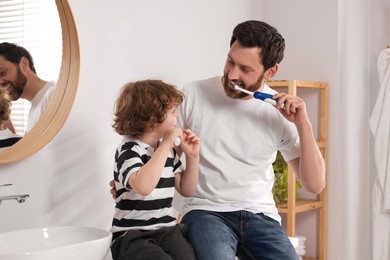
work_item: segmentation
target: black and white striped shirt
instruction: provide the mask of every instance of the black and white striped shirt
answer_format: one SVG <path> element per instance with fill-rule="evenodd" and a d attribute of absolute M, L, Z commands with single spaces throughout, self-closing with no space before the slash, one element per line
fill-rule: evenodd
<path fill-rule="evenodd" d="M 115 155 L 114 178 L 117 192 L 116 207 L 111 230 L 114 239 L 131 229 L 142 230 L 152 230 L 164 227 L 176 225 L 176 210 L 172 207 L 172 203 L 175 187 L 175 174 L 183 171 L 181 162 L 173 148 L 170 152 L 159 181 L 155 189 L 148 196 L 143 196 L 137 193 L 129 187 L 128 182 L 129 177 L 149 161 L 155 150 L 147 144 L 135 139 L 124 138 L 118 147 Z"/>

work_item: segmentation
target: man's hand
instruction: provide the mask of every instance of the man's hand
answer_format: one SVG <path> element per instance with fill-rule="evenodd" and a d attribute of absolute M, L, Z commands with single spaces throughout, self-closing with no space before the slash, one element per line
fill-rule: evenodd
<path fill-rule="evenodd" d="M 279 99 L 276 105 L 276 107 L 286 119 L 298 126 L 299 125 L 303 125 L 310 124 L 310 122 L 307 114 L 306 105 L 304 101 L 299 97 L 298 96 L 294 96 L 281 92 L 274 95 L 273 98 L 278 98 Z"/>

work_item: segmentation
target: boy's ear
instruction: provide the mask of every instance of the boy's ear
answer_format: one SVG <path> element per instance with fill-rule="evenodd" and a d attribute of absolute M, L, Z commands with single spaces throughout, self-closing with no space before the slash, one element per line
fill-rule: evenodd
<path fill-rule="evenodd" d="M 274 77 L 278 70 L 279 65 L 277 64 L 274 65 L 274 66 L 270 68 L 265 72 L 264 79 L 265 80 L 267 81 L 272 79 Z"/>
<path fill-rule="evenodd" d="M 151 123 L 150 121 L 146 123 L 146 127 L 147 131 L 145 132 L 149 132 L 153 130 L 154 128 L 153 123 Z"/>

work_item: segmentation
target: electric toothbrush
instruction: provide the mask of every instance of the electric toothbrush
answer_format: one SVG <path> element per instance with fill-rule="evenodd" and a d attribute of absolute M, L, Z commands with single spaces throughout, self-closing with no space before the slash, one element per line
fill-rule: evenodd
<path fill-rule="evenodd" d="M 276 106 L 278 99 L 272 99 L 272 97 L 273 95 L 267 93 L 261 92 L 257 92 L 259 91 L 254 92 L 241 88 L 238 84 L 232 81 L 231 82 L 235 88 L 236 89 L 240 90 L 240 91 L 252 96 L 257 99 L 263 100 L 263 101 L 268 103 L 274 106 Z"/>

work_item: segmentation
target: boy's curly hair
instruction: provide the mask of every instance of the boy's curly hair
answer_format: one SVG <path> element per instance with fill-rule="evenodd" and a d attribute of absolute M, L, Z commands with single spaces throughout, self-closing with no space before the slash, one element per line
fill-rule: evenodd
<path fill-rule="evenodd" d="M 11 101 L 8 93 L 7 90 L 1 87 L 0 88 L 0 123 L 4 123 L 3 122 L 8 120 L 10 115 L 11 109 Z"/>
<path fill-rule="evenodd" d="M 175 86 L 166 83 L 160 80 L 143 80 L 128 83 L 122 87 L 120 94 L 115 104 L 114 123 L 112 126 L 118 134 L 137 138 L 143 135 L 150 127 L 153 128 L 162 123 L 166 118 L 168 110 L 182 103 L 184 99 L 183 93 L 177 90 Z"/>

